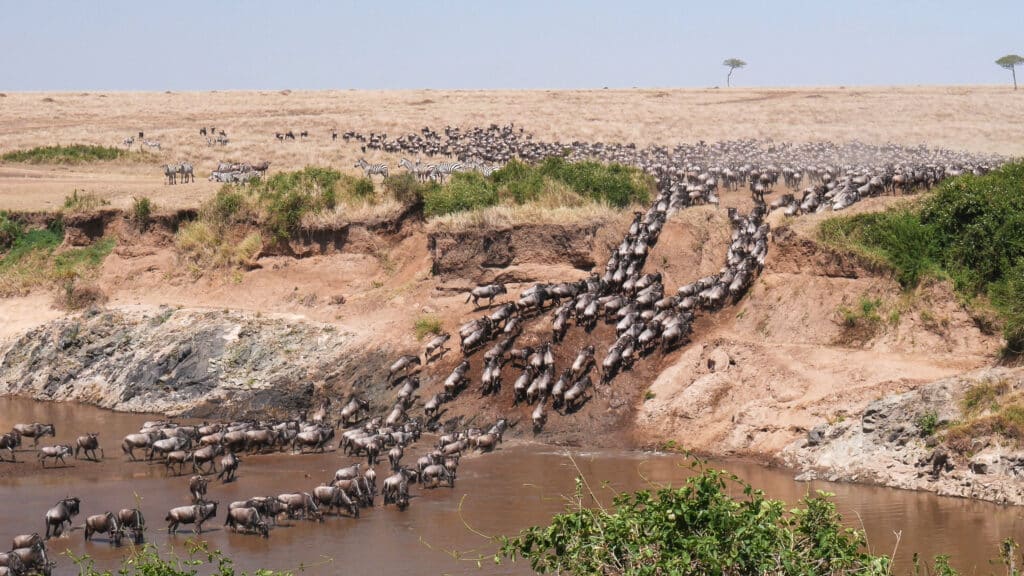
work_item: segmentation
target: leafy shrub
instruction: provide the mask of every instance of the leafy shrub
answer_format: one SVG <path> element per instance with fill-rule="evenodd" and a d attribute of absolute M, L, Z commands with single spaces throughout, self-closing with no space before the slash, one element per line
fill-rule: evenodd
<path fill-rule="evenodd" d="M 433 191 L 441 186 L 433 182 L 419 182 L 413 174 L 408 172 L 401 172 L 403 173 L 392 174 L 385 178 L 383 184 L 385 190 L 401 203 L 406 205 L 418 203 L 422 201 L 427 191 Z"/>
<path fill-rule="evenodd" d="M 133 198 L 133 203 L 131 209 L 131 219 L 140 231 L 145 231 L 149 224 L 155 206 L 148 197 L 142 197 L 138 198 Z"/>
<path fill-rule="evenodd" d="M 453 174 L 449 182 L 444 186 L 431 189 L 426 192 L 424 198 L 424 214 L 429 217 L 443 215 L 462 211 L 473 210 L 495 205 L 498 201 L 498 196 L 491 182 L 478 173 L 469 172 Z"/>
<path fill-rule="evenodd" d="M 763 493 L 726 472 L 707 469 L 688 479 L 682 487 L 619 494 L 614 498 L 613 511 L 583 507 L 583 479 L 577 479 L 575 497 L 564 514 L 556 515 L 548 526 L 527 528 L 513 538 L 500 538 L 499 558 L 526 558 L 535 572 L 586 575 L 621 574 L 667 574 L 690 575 L 721 574 L 889 574 L 892 559 L 867 553 L 864 533 L 844 527 L 829 494 L 821 492 L 802 501 L 803 507 L 789 510 L 782 501 L 766 499 Z M 734 499 L 732 493 L 744 495 Z"/>
<path fill-rule="evenodd" d="M 915 423 L 923 436 L 930 436 L 934 434 L 938 427 L 939 420 L 938 415 L 934 410 L 930 410 L 921 414 L 916 418 Z"/>
<path fill-rule="evenodd" d="M 958 292 L 968 299 L 980 294 L 987 294 L 1002 320 L 1008 353 L 1024 353 L 1024 163 L 1018 162 L 1006 165 L 983 176 L 966 175 L 942 182 L 936 193 L 910 208 L 898 208 L 878 213 L 828 219 L 819 230 L 819 236 L 823 241 L 875 258 L 893 268 L 901 284 L 907 287 L 916 286 L 924 276 L 946 276 L 952 279 Z"/>
<path fill-rule="evenodd" d="M 128 153 L 120 148 L 100 146 L 75 144 L 66 146 L 47 146 L 9 152 L 0 156 L 0 160 L 7 162 L 61 164 L 78 164 L 87 162 L 117 160 Z"/>
<path fill-rule="evenodd" d="M 1024 258 L 1020 258 L 1014 266 L 1004 274 L 1000 280 L 990 285 L 989 295 L 994 306 L 1003 318 L 1005 323 L 1003 332 L 1007 342 L 1008 351 L 1017 355 L 1024 354 Z"/>
<path fill-rule="evenodd" d="M 218 576 L 247 576 L 246 572 L 237 572 L 231 559 L 218 550 L 210 550 L 206 543 L 191 539 L 185 542 L 187 557 L 178 557 L 173 552 L 161 557 L 159 548 L 153 544 L 147 544 L 137 549 L 127 558 L 122 561 L 122 565 L 115 573 L 122 576 L 195 576 L 199 574 L 214 574 Z M 86 555 L 76 556 L 69 551 L 65 553 L 75 563 L 79 576 L 111 576 L 112 572 L 96 570 L 93 559 Z M 263 569 L 258 569 L 251 576 L 288 576 L 291 572 L 280 572 Z"/>
<path fill-rule="evenodd" d="M 17 239 L 24 235 L 24 229 L 20 222 L 9 217 L 8 213 L 4 211 L 0 211 L 0 251 L 3 251 L 11 247 Z"/>
<path fill-rule="evenodd" d="M 356 179 L 351 189 L 351 194 L 353 198 L 361 200 L 372 200 L 375 195 L 375 189 L 373 183 L 369 178 L 364 177 Z"/>

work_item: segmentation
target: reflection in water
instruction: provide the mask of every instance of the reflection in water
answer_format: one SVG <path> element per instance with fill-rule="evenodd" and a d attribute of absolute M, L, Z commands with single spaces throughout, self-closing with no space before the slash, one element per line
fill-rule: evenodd
<path fill-rule="evenodd" d="M 678 456 L 614 451 L 566 451 L 543 446 L 505 446 L 492 455 L 464 458 L 455 489 L 421 490 L 414 485 L 411 507 L 404 512 L 379 507 L 364 511 L 362 518 L 328 517 L 323 524 L 295 520 L 272 531 L 269 539 L 234 534 L 223 528 L 224 509 L 233 499 L 309 490 L 331 477 L 336 469 L 354 461 L 337 453 L 297 456 L 286 454 L 244 457 L 237 482 L 227 485 L 211 482 L 209 497 L 222 503 L 219 519 L 209 522 L 202 538 L 232 557 L 240 568 L 303 569 L 310 574 L 364 573 L 393 574 L 529 574 L 524 562 L 495 566 L 490 559 L 495 547 L 474 532 L 491 535 L 512 534 L 529 525 L 543 523 L 564 507 L 579 468 L 600 500 L 609 502 L 614 492 L 643 488 L 649 482 L 679 484 L 690 472 L 690 465 Z M 85 516 L 140 504 L 149 525 L 147 540 L 182 552 L 190 533 L 168 536 L 163 518 L 169 508 L 189 503 L 187 477 L 165 478 L 163 465 L 125 462 L 118 445 L 124 435 L 135 431 L 150 416 L 109 412 L 86 406 L 0 398 L 0 431 L 17 422 L 55 422 L 58 442 L 69 442 L 83 432 L 98 432 L 107 457 L 101 465 L 77 460 L 68 468 L 40 472 L 31 451 L 20 452 L 18 464 L 0 463 L 0 500 L 6 504 L 0 520 L 0 545 L 6 546 L 13 535 L 43 530 L 42 513 L 57 500 L 69 494 L 81 497 L 84 505 L 74 524 L 81 526 Z M 839 509 L 851 526 L 866 529 L 874 553 L 892 553 L 901 534 L 897 555 L 903 569 L 915 550 L 927 558 L 944 552 L 953 555 L 953 564 L 968 574 L 992 572 L 988 563 L 1003 538 L 1020 536 L 1020 512 L 1015 508 L 899 490 L 843 484 L 794 482 L 790 473 L 739 461 L 724 461 L 711 464 L 730 470 L 767 493 L 791 504 L 817 489 L 835 493 Z M 128 548 L 114 549 L 103 538 L 86 545 L 80 528 L 69 536 L 50 541 L 51 551 L 92 555 L 100 568 L 114 568 Z M 70 562 L 61 556 L 55 574 L 76 574 Z M 408 461 L 426 450 L 425 442 L 406 450 Z M 485 558 L 480 569 L 474 558 Z"/>

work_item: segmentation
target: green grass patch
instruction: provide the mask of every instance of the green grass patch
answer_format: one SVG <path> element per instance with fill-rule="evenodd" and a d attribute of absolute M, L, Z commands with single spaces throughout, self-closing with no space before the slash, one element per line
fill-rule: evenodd
<path fill-rule="evenodd" d="M 414 332 L 417 339 L 421 340 L 430 335 L 439 335 L 442 331 L 442 323 L 436 316 L 426 315 L 416 319 L 414 323 Z"/>
<path fill-rule="evenodd" d="M 116 240 L 108 238 L 100 240 L 89 246 L 56 252 L 63 240 L 63 228 L 59 219 L 48 228 L 25 231 L 13 243 L 8 251 L 0 259 L 0 297 L 24 294 L 35 288 L 56 286 L 79 279 L 88 279 L 94 276 L 106 258 L 116 245 Z"/>
<path fill-rule="evenodd" d="M 77 144 L 72 145 L 36 147 L 28 150 L 20 150 L 8 152 L 0 156 L 0 160 L 7 162 L 39 164 L 78 164 L 91 162 L 116 160 L 128 155 L 127 151 L 114 147 Z"/>
<path fill-rule="evenodd" d="M 511 161 L 488 177 L 472 172 L 454 174 L 446 185 L 425 188 L 422 192 L 425 202 L 425 215 L 431 217 L 475 210 L 503 203 L 519 205 L 538 204 L 550 208 L 598 203 L 621 209 L 631 205 L 648 203 L 656 189 L 655 180 L 638 169 L 617 164 L 603 164 L 595 162 L 569 162 L 559 157 L 549 157 L 538 165 L 530 165 L 517 160 Z"/>
<path fill-rule="evenodd" d="M 6 211 L 0 211 L 0 252 L 5 251 L 13 245 L 15 241 L 25 233 L 24 228 L 20 222 L 11 218 Z"/>
<path fill-rule="evenodd" d="M 863 255 L 889 267 L 904 287 L 914 287 L 927 277 L 950 278 L 960 296 L 969 301 L 979 295 L 988 297 L 1001 319 L 1009 353 L 1024 354 L 1024 163 L 1018 162 L 1006 165 L 983 176 L 965 175 L 943 182 L 935 192 L 914 205 L 890 209 L 884 212 L 832 218 L 820 224 L 819 238 L 827 244 Z"/>
<path fill-rule="evenodd" d="M 977 384 L 968 389 L 962 402 L 963 412 L 968 415 L 973 415 L 980 411 L 988 410 L 993 411 L 998 410 L 999 406 L 997 399 L 1009 391 L 1009 384 L 1001 380 L 996 382 L 992 382 L 988 381 Z"/>

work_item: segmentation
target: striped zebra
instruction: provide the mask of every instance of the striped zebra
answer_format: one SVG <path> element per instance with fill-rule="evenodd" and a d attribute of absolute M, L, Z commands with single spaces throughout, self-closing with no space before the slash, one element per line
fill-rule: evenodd
<path fill-rule="evenodd" d="M 414 175 L 418 181 L 423 181 L 430 177 L 430 171 L 428 166 L 423 166 L 418 159 L 415 164 L 406 158 L 401 158 L 398 164 L 398 166 L 404 168 Z"/>
<path fill-rule="evenodd" d="M 127 147 L 127 148 L 130 152 L 132 146 L 135 142 L 135 138 L 133 137 L 128 137 L 123 140 L 122 144 Z"/>
<path fill-rule="evenodd" d="M 142 144 L 151 149 L 161 150 L 161 145 L 159 141 L 143 139 Z"/>
<path fill-rule="evenodd" d="M 488 165 L 481 162 L 475 161 L 471 161 L 467 163 L 467 167 L 471 170 L 475 172 L 479 173 L 485 177 L 490 177 L 497 168 L 497 167 Z"/>
<path fill-rule="evenodd" d="M 179 170 L 179 165 L 175 164 L 167 164 L 163 166 L 164 172 L 166 179 L 166 184 L 176 184 L 177 178 L 177 174 Z"/>
<path fill-rule="evenodd" d="M 358 162 L 353 167 L 360 168 L 364 171 L 366 177 L 369 178 L 375 174 L 379 174 L 386 178 L 388 177 L 389 173 L 387 165 L 382 163 L 377 163 L 373 164 L 369 163 L 361 157 Z"/>
<path fill-rule="evenodd" d="M 181 182 L 183 183 L 194 182 L 194 174 L 193 165 L 187 162 L 183 162 L 177 166 L 176 172 L 181 175 Z"/>
<path fill-rule="evenodd" d="M 442 162 L 433 165 L 433 174 L 436 174 L 439 179 L 443 183 L 445 175 L 449 176 L 454 173 L 463 171 L 464 165 L 459 162 Z"/>

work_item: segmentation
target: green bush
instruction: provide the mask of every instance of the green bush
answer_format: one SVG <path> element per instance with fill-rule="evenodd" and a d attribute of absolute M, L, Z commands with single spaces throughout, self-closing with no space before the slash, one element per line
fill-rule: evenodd
<path fill-rule="evenodd" d="M 155 204 L 147 197 L 142 197 L 138 198 L 133 198 L 133 203 L 131 209 L 131 218 L 140 231 L 145 231 L 149 224 L 152 214 L 155 209 Z"/>
<path fill-rule="evenodd" d="M 458 212 L 478 209 L 496 205 L 498 201 L 498 196 L 492 183 L 478 173 L 468 172 L 453 174 L 450 180 L 446 185 L 428 190 L 424 196 L 424 212 L 427 217 L 438 216 Z"/>
<path fill-rule="evenodd" d="M 246 199 L 243 193 L 233 186 L 229 184 L 225 184 L 209 202 L 204 208 L 204 216 L 218 226 L 222 227 L 234 222 L 246 204 Z"/>
<path fill-rule="evenodd" d="M 373 200 L 375 196 L 375 188 L 373 183 L 369 178 L 364 177 L 356 179 L 351 189 L 351 194 L 355 199 L 364 200 Z"/>
<path fill-rule="evenodd" d="M 4 251 L 11 247 L 17 239 L 24 235 L 24 229 L 19 221 L 11 219 L 6 211 L 0 211 L 0 251 Z"/>
<path fill-rule="evenodd" d="M 405 205 L 414 204 L 421 202 L 428 191 L 434 191 L 441 185 L 431 182 L 419 182 L 413 174 L 409 172 L 401 172 L 403 173 L 392 174 L 385 178 L 383 182 L 384 189 L 390 194 L 399 202 Z"/>
<path fill-rule="evenodd" d="M 989 295 L 994 306 L 1004 320 L 1004 337 L 1006 338 L 1008 351 L 1017 355 L 1024 354 L 1024 258 L 1020 258 L 1011 269 L 1006 272 L 1000 280 L 990 285 Z"/>
<path fill-rule="evenodd" d="M 246 572 L 236 571 L 232 560 L 218 550 L 210 550 L 207 544 L 190 538 L 185 543 L 187 557 L 178 557 L 172 552 L 162 557 L 158 547 L 152 544 L 147 544 L 137 549 L 127 558 L 122 561 L 122 565 L 115 573 L 121 576 L 195 576 L 199 574 L 211 574 L 219 576 L 247 576 Z M 76 556 L 69 551 L 65 553 L 75 565 L 80 576 L 112 576 L 112 572 L 99 570 L 95 568 L 93 559 L 86 555 Z M 291 572 L 280 572 L 263 569 L 257 569 L 251 576 L 289 576 Z"/>
<path fill-rule="evenodd" d="M 120 148 L 77 144 L 67 146 L 49 146 L 9 152 L 0 156 L 0 160 L 8 162 L 28 163 L 67 164 L 78 164 L 87 162 L 117 160 L 128 153 Z"/>
<path fill-rule="evenodd" d="M 829 219 L 820 226 L 819 237 L 825 242 L 872 257 L 890 266 L 903 286 L 914 287 L 925 276 L 950 277 L 959 293 L 969 299 L 980 294 L 987 294 L 1003 321 L 1009 352 L 1024 353 L 1024 163 L 1018 162 L 1006 165 L 983 176 L 965 175 L 943 182 L 935 193 L 910 208 L 896 208 L 884 212 Z"/>
<path fill-rule="evenodd" d="M 577 478 L 575 499 L 564 514 L 556 515 L 548 526 L 527 528 L 514 538 L 499 538 L 501 548 L 497 559 L 523 557 L 535 572 L 583 575 L 625 574 L 635 575 L 780 574 L 815 575 L 844 574 L 889 575 L 891 558 L 867 553 L 864 533 L 844 527 L 829 494 L 820 492 L 801 501 L 804 507 L 788 510 L 784 502 L 765 498 L 764 494 L 727 472 L 707 469 L 686 480 L 682 487 L 618 494 L 614 499 L 613 510 L 584 508 L 583 481 Z"/>

